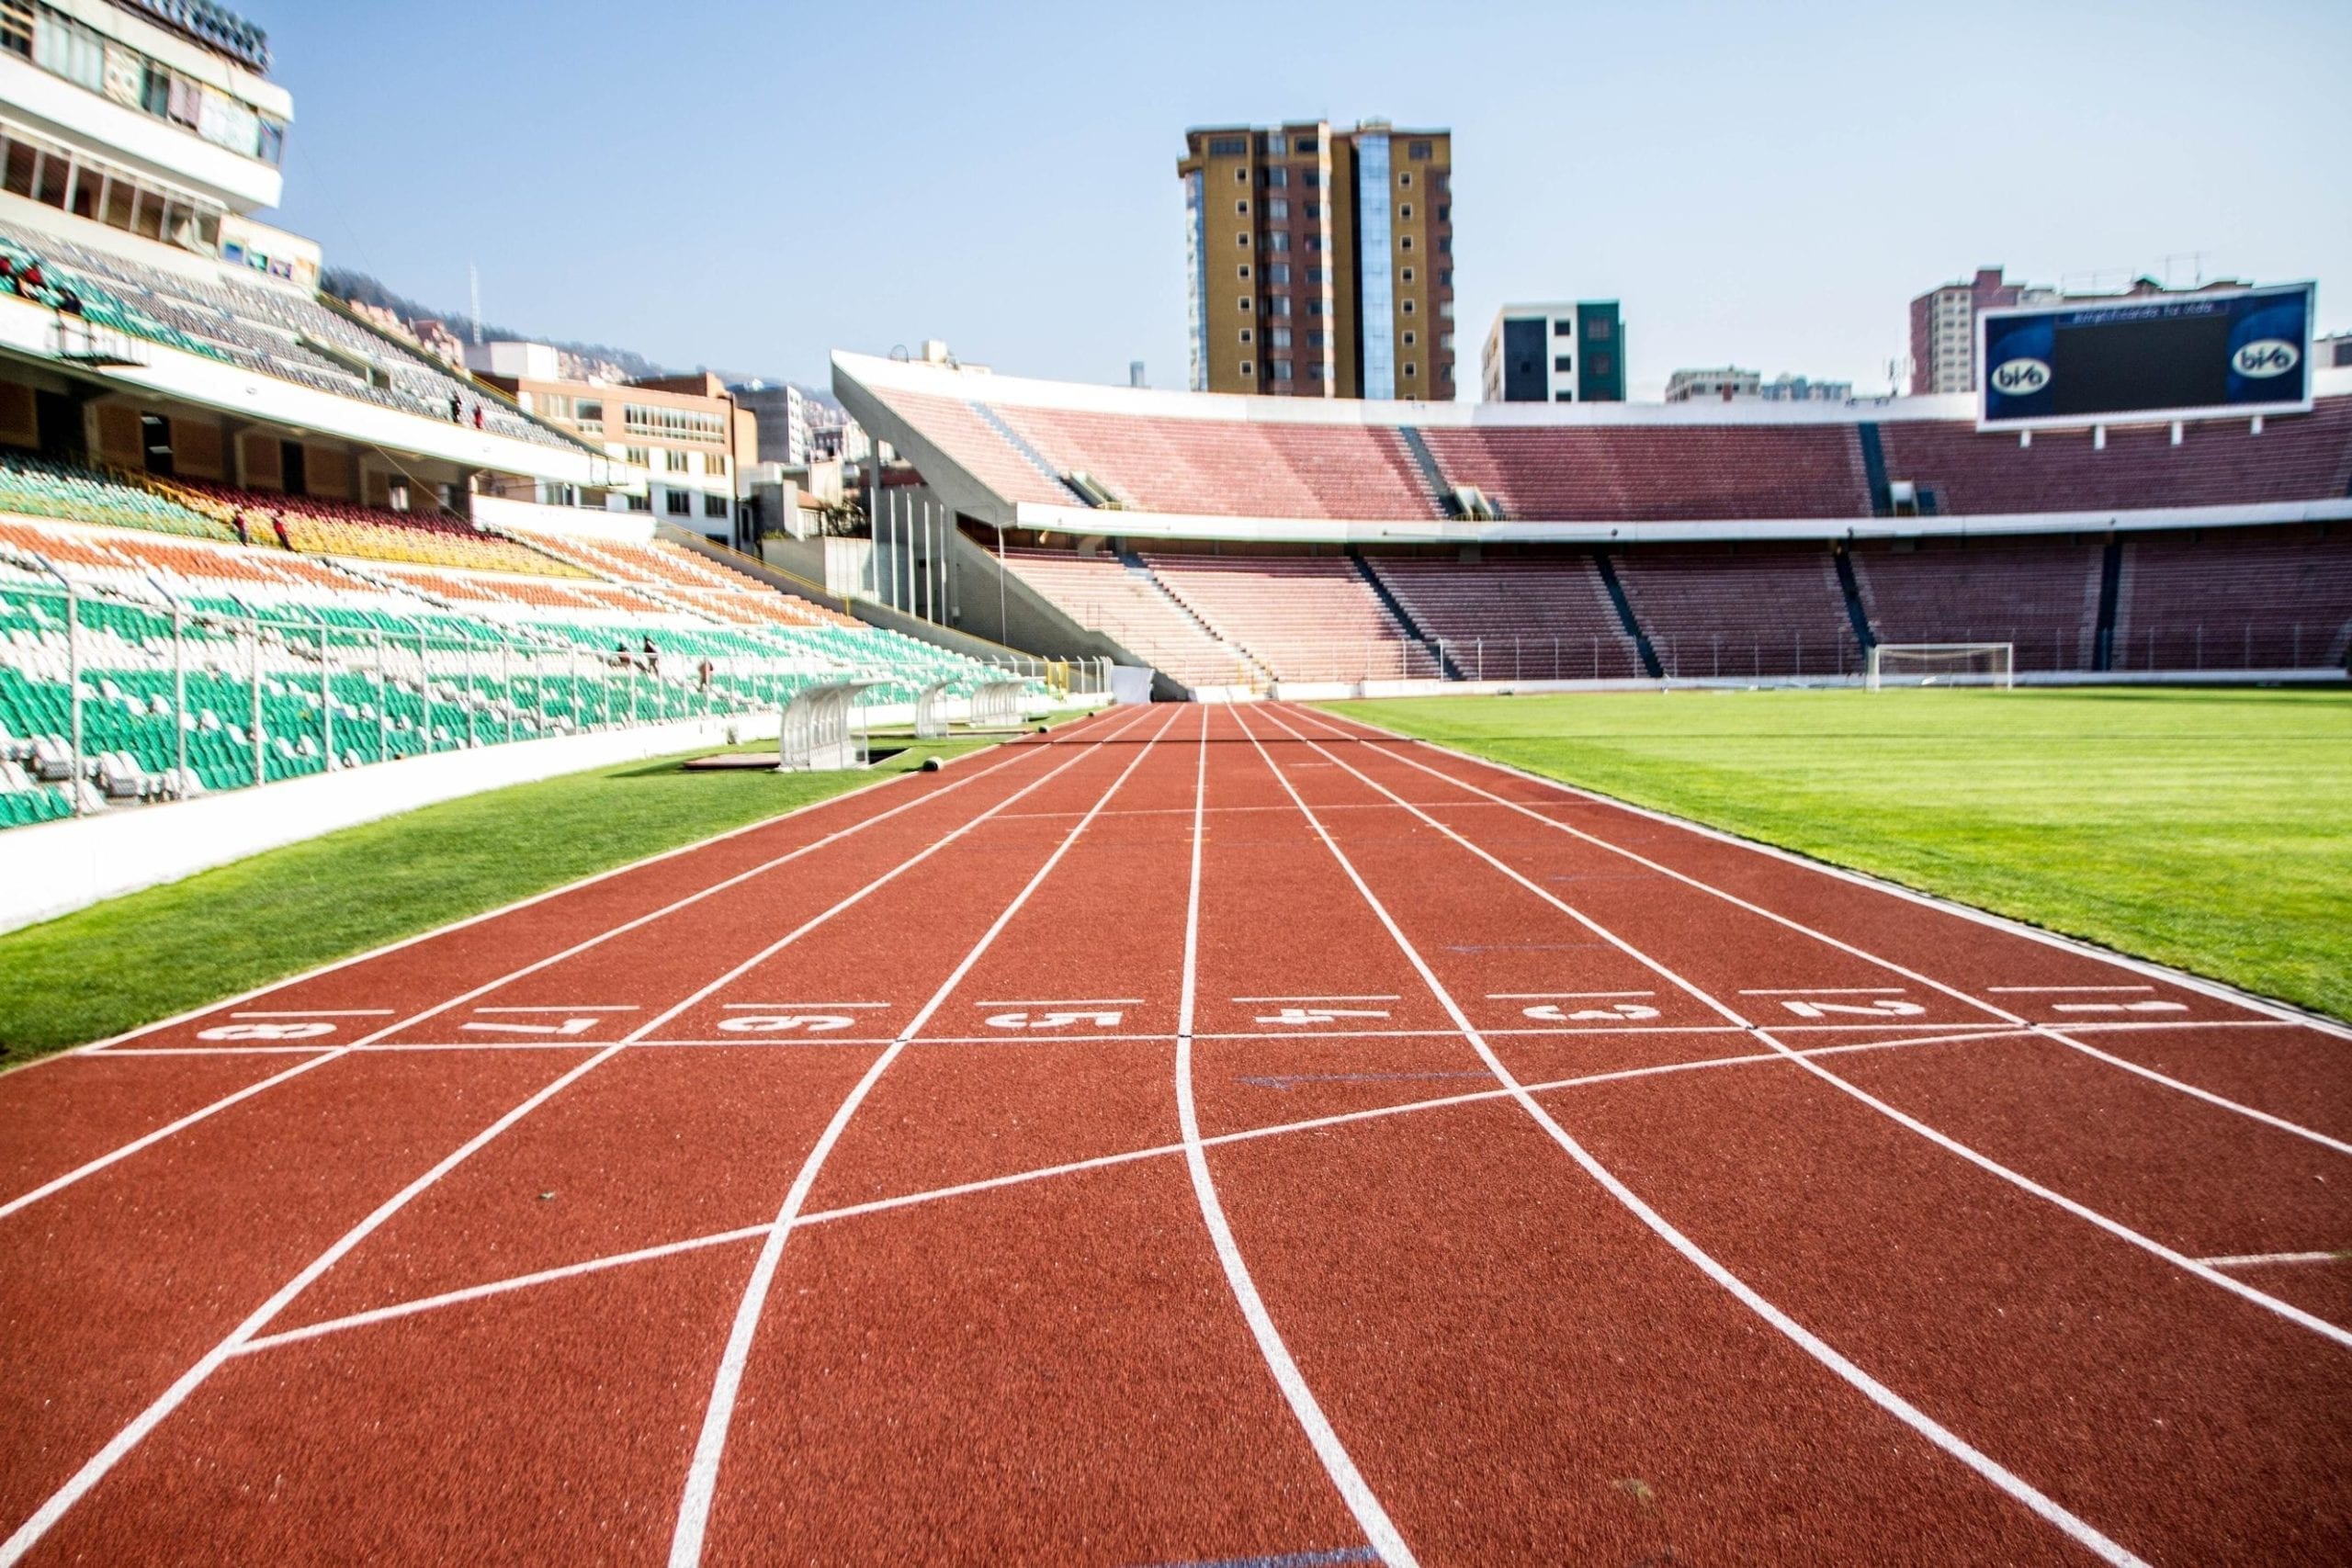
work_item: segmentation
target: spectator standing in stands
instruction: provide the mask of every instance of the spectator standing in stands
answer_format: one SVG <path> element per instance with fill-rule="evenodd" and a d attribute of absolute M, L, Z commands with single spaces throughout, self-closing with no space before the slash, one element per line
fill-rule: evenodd
<path fill-rule="evenodd" d="M 233 513 L 232 525 L 241 546 L 250 546 L 251 542 L 250 535 L 243 513 L 241 509 Z"/>
<path fill-rule="evenodd" d="M 701 660 L 697 669 L 698 693 L 702 694 L 707 694 L 714 671 L 713 661 L 707 656 Z"/>
<path fill-rule="evenodd" d="M 625 637 L 616 641 L 615 661 L 616 667 L 624 670 L 633 668 L 633 660 Z"/>
<path fill-rule="evenodd" d="M 658 669 L 659 652 L 649 635 L 643 639 L 641 650 L 644 667 L 649 676 L 658 678 Z"/>
<path fill-rule="evenodd" d="M 476 430 L 481 430 L 485 428 L 485 412 L 484 405 L 478 400 L 474 406 L 473 414 L 473 421 Z"/>
<path fill-rule="evenodd" d="M 462 401 L 459 395 L 453 392 L 449 398 L 449 415 L 453 423 L 462 423 Z"/>
<path fill-rule="evenodd" d="M 277 538 L 281 547 L 290 552 L 295 548 L 291 541 L 282 518 L 273 515 L 271 522 Z"/>

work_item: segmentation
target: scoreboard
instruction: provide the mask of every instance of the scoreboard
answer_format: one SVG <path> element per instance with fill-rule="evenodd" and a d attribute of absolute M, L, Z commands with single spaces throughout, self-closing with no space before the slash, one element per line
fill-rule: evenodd
<path fill-rule="evenodd" d="M 2010 429 L 2308 412 L 2312 407 L 2310 355 L 2314 286 L 2309 282 L 2214 293 L 1984 310 L 1978 318 L 1978 364 L 1982 368 L 1979 427 Z"/>

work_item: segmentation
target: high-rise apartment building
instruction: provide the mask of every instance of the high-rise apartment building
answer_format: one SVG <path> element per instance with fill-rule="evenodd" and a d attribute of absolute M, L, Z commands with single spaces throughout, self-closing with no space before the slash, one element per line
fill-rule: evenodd
<path fill-rule="evenodd" d="M 1624 333 L 1618 300 L 1589 300 L 1570 303 L 1506 305 L 1498 310 L 1482 352 L 1482 401 L 1625 401 Z"/>
<path fill-rule="evenodd" d="M 1450 131 L 1396 130 L 1382 120 L 1336 130 L 1326 121 L 1192 130 L 1179 170 L 1186 198 L 1190 384 L 1194 390 L 1319 397 L 1452 400 L 1455 394 Z"/>
<path fill-rule="evenodd" d="M 1911 395 L 1965 393 L 1975 389 L 1975 317 L 1982 310 L 2026 302 L 2027 288 L 2006 281 L 2003 267 L 1978 268 L 1972 280 L 1942 286 L 1913 299 L 1910 305 Z"/>

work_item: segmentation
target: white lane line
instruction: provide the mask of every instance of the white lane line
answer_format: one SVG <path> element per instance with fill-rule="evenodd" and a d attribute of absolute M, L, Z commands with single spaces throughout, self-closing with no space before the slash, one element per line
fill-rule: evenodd
<path fill-rule="evenodd" d="M 1084 760 L 1091 752 L 1073 748 L 1073 755 L 1020 788 L 994 806 L 937 838 L 914 855 L 820 914 L 790 931 L 632 1031 L 625 1039 L 631 1043 L 643 1040 L 692 1008 L 754 969 L 811 931 L 1000 815 L 1002 811 Z M 1114 739 L 1142 721 L 1133 718 L 1104 739 Z"/>
<path fill-rule="evenodd" d="M 1236 1003 L 1276 1003 L 1297 1002 L 1301 1003 L 1369 1001 L 1395 1001 L 1400 999 L 1396 994 L 1364 994 L 1361 995 L 1301 995 L 1239 996 L 1229 998 Z"/>
<path fill-rule="evenodd" d="M 627 1047 L 627 1040 L 605 1046 L 552 1080 L 405 1188 L 337 1241 L 186 1372 L 58 1489 L 0 1547 L 0 1568 L 12 1568 L 66 1512 L 219 1368 L 311 1283 L 417 1196 L 485 1145 L 561 1090 Z M 1075 756 L 1009 798 L 1014 799 L 1076 762 Z M 935 852 L 943 839 L 919 853 L 918 859 Z M 862 892 L 836 906 L 837 910 L 864 896 Z M 904 866 L 885 874 L 885 882 Z"/>
<path fill-rule="evenodd" d="M 2147 985 L 2049 985 L 2045 986 L 2003 986 L 1984 987 L 1988 994 L 2140 993 L 2152 992 L 2156 987 Z"/>
<path fill-rule="evenodd" d="M 375 1325 L 532 1287 L 738 1241 L 750 1240 L 764 1235 L 768 1226 L 761 1224 L 589 1259 L 357 1313 L 249 1339 L 231 1354 L 237 1356 L 251 1355 L 340 1332 Z"/>
<path fill-rule="evenodd" d="M 2233 1268 L 2333 1263 L 2352 1260 L 2352 1251 L 2313 1251 L 2208 1258 L 2199 1261 L 2214 1268 Z"/>
<path fill-rule="evenodd" d="M 171 1385 L 42 1503 L 0 1547 L 0 1568 L 11 1568 L 140 1442 L 293 1300 L 418 1195 L 512 1125 L 623 1048 L 617 1043 L 606 1047 L 554 1079 L 486 1127 L 384 1203 L 298 1273 Z"/>
<path fill-rule="evenodd" d="M 865 1098 L 910 1039 L 945 1002 L 1087 829 L 1175 721 L 1173 716 L 1143 745 L 1089 811 L 1069 832 L 903 1029 L 898 1039 L 879 1055 L 843 1100 L 802 1163 L 775 1217 L 766 1228 L 763 1244 L 751 1273 L 717 1371 L 683 1493 L 668 1560 L 673 1568 L 694 1568 L 700 1562 L 729 1428 L 753 1340 L 789 1235 L 823 1164 Z"/>
<path fill-rule="evenodd" d="M 1310 714 L 1305 716 L 1333 733 L 1363 743 L 1371 752 L 1436 777 L 1592 845 L 1659 872 L 1681 883 L 1973 1006 L 1993 1012 L 2007 1021 L 2025 1025 L 2028 1021 L 2018 1014 L 1820 931 L 1618 845 L 1418 761 L 1389 747 L 1366 742 Z M 1837 876 L 1872 890 L 1893 894 L 1928 908 L 1974 919 L 1977 923 L 2041 941 L 2068 952 L 2078 951 L 2046 936 L 1960 906 L 1951 905 L 1831 867 L 1795 859 L 1768 846 L 1755 844 L 1661 814 L 1635 807 L 1624 807 L 1646 818 L 1701 836 L 1770 855 L 1809 871 Z M 2264 1015 L 2256 1019 L 2190 1021 L 2171 1024 L 2148 1024 L 2143 1027 L 2220 1027 L 2281 1022 L 2343 1034 L 2348 1032 L 2304 1019 L 2281 1017 L 2275 1009 L 2266 1012 L 2251 1001 L 2215 997 Z M 2213 1095 L 2199 1095 L 2220 1108 L 2235 1111 L 2317 1141 L 2328 1142 L 2324 1135 Z M 2148 966 L 2116 957 L 2083 953 L 2111 966 L 2148 973 Z M 1544 782 L 1483 761 L 1445 752 L 1471 765 L 1496 768 L 1512 776 Z M 2173 983 L 2203 995 L 2215 996 L 2213 989 L 2195 984 L 2193 976 L 2180 976 Z M 2107 1025 L 2069 1023 L 2067 1027 L 2077 1031 Z M 2187 1090 L 2188 1086 L 2167 1078 L 2163 1081 Z M 1434 822 L 1419 807 L 1412 807 L 1416 814 Z M 1399 800 L 1394 791 L 1385 791 L 1392 800 Z"/>
<path fill-rule="evenodd" d="M 1326 1416 L 1267 1310 L 1229 1225 L 1206 1159 L 1194 1096 L 1192 1034 L 1196 1003 L 1209 713 L 1204 705 L 1198 755 L 1174 1081 L 1186 1168 L 1212 1244 L 1240 1311 L 1276 1383 L 1333 1484 L 1378 1556 L 1391 1568 L 1409 1568 L 1417 1560 Z"/>
<path fill-rule="evenodd" d="M 773 858 L 487 982 L 365 1036 L 356 1043 L 369 1044 L 481 998 L 670 915 L 929 803 L 1018 763 L 1043 748 L 1014 743 L 1001 761 L 961 776 L 951 783 L 858 820 Z"/>
<path fill-rule="evenodd" d="M 1406 807 L 1450 839 L 1734 1021 L 1746 1024 L 1754 1037 L 1796 1062 L 1806 1072 L 1942 1149 L 2165 1262 L 2348 1348 L 2352 1347 L 2352 1332 L 2215 1269 L 1988 1156 L 1807 1058 L 1775 1035 L 1618 937 L 1525 875 L 1419 808 Z M 1347 763 L 1341 763 L 1361 781 L 1386 795 L 1386 787 Z M 2017 1021 L 2037 1034 L 2049 1035 L 2046 1027 Z"/>
<path fill-rule="evenodd" d="M 976 1008 L 1076 1008 L 1111 1006 L 1142 1005 L 1145 998 L 1060 998 L 1042 1000 L 979 1000 L 967 1004 Z"/>
<path fill-rule="evenodd" d="M 478 1007 L 471 1010 L 481 1013 L 581 1013 L 634 1011 L 642 1010 L 633 1005 L 602 1004 L 581 1004 L 574 1006 L 516 1006 Z"/>
<path fill-rule="evenodd" d="M 2035 1025 L 2035 1033 L 2110 1066 L 2321 1145 L 2339 1154 L 2352 1156 L 2352 1143 L 2332 1137 L 2316 1130 L 2212 1092 L 2069 1037 L 2068 1032 L 2048 1025 Z"/>
<path fill-rule="evenodd" d="M 1645 998 L 1656 995 L 1654 990 L 1614 990 L 1611 991 L 1572 991 L 1487 993 L 1487 999 L 1501 1000 L 1600 999 Z"/>
<path fill-rule="evenodd" d="M 599 1271 L 767 1235 L 765 1222 L 509 1277 L 321 1322 L 251 1341 L 241 1355 Z M 795 1228 L 866 1216 L 1162 1156 L 1184 1155 L 1186 1145 L 1174 1142 L 801 1213 Z M 1262 1125 L 1201 1138 L 1204 1149 L 1403 1115 L 1512 1098 L 1513 1091 L 1500 1087 Z M 1729 1056 L 1703 1058 L 1529 1083 L 1524 1088 L 1537 1094 L 1726 1066 L 1780 1064 L 1780 1054 L 1765 1051 Z M 1998 1030 L 1934 1041 L 1899 1040 L 1815 1047 L 1807 1055 L 1827 1055 L 2016 1036 L 2017 1031 Z"/>
<path fill-rule="evenodd" d="M 278 1085 L 346 1054 L 344 1048 L 311 1054 L 310 1059 L 232 1092 L 1 1204 L 0 1219 L 4 1219 L 105 1168 L 266 1089 Z"/>
<path fill-rule="evenodd" d="M 45 1063 L 85 1055 L 105 1055 L 137 1039 L 198 1020 L 245 1001 L 262 998 L 353 966 L 572 894 L 580 890 L 669 860 L 684 857 L 831 807 L 856 802 L 861 796 L 891 783 L 899 775 L 890 774 L 844 792 L 583 876 L 447 924 L 326 962 L 72 1049 L 0 1069 L 0 1074 L 30 1070 Z M 923 797 L 932 798 L 1007 764 L 1001 762 L 963 776 Z M 1026 736 L 1004 744 L 1006 753 L 1034 749 Z M 1071 732 L 1091 726 L 1105 716 L 1098 714 L 1080 722 Z"/>
<path fill-rule="evenodd" d="M 1747 996 L 1780 997 L 1789 996 L 1799 997 L 1838 995 L 1903 995 L 1907 987 L 1815 987 L 1742 988 L 1736 994 Z"/>
<path fill-rule="evenodd" d="M 229 1015 L 232 1019 L 242 1020 L 272 1019 L 314 1019 L 389 1016 L 395 1010 L 388 1009 L 356 1009 L 353 1010 L 245 1010 L 232 1011 Z"/>
<path fill-rule="evenodd" d="M 836 1002 L 732 1002 L 720 1004 L 722 1009 L 743 1010 L 886 1010 L 895 1004 L 877 1001 L 840 1001 Z"/>
<path fill-rule="evenodd" d="M 1639 818 L 1942 914 L 2116 971 L 2138 974 L 2259 1016 L 2261 1021 L 2284 1023 L 2352 1042 L 2352 1025 L 2247 992 L 2220 982 L 2125 954 L 1849 868 L 1806 858 L 1792 852 L 1481 757 L 1475 757 L 1351 717 L 1348 721 L 1368 735 L 1344 730 L 1322 715 L 1308 715 L 1337 737 L 1358 742 L 1379 739 L 1419 748 L 1475 768 L 1541 787 L 1561 809 L 1598 808 Z M 1485 795 L 1485 800 L 1458 803 L 1464 808 L 1498 805 L 1568 831 L 1566 824 L 1473 785 L 1462 779 L 1391 752 L 1386 753 L 1447 784 Z M 2245 1021 L 2212 1020 L 2212 1027 Z M 1711 888 L 1720 897 L 1733 897 Z"/>
<path fill-rule="evenodd" d="M 1566 1131 L 1497 1056 L 1311 808 L 1292 790 L 1293 799 L 1407 960 L 1497 1078 L 1564 1152 L 1659 1237 L 1757 1314 L 1870 1400 L 2109 1563 L 2145 1568 L 2142 1560 L 1937 1421 L 1778 1308 L 1669 1223 Z"/>

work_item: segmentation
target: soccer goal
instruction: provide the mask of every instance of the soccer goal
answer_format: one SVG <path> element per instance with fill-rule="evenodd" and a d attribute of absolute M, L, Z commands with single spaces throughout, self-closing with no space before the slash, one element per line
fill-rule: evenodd
<path fill-rule="evenodd" d="M 1927 644 L 1877 644 L 1869 650 L 1868 688 L 1874 692 L 1890 683 L 1901 685 L 1955 685 L 2012 688 L 2014 683 L 2014 645 L 2007 642 Z"/>

